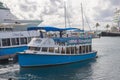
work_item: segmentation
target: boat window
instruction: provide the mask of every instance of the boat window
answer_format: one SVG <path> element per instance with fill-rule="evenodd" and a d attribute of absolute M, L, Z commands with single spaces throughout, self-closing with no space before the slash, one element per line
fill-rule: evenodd
<path fill-rule="evenodd" d="M 24 38 L 20 38 L 21 45 L 22 44 L 27 44 L 27 38 L 25 36 Z"/>
<path fill-rule="evenodd" d="M 82 53 L 82 46 L 79 46 L 79 53 Z"/>
<path fill-rule="evenodd" d="M 40 51 L 40 47 L 29 47 L 29 50 Z"/>
<path fill-rule="evenodd" d="M 42 47 L 42 51 L 41 49 L 42 52 L 47 52 L 48 47 L 47 49 L 47 47 Z"/>
<path fill-rule="evenodd" d="M 78 49 L 75 45 L 75 54 L 77 54 L 78 53 Z"/>
<path fill-rule="evenodd" d="M 92 48 L 90 44 L 89 46 L 89 52 L 93 51 L 92 50 Z"/>
<path fill-rule="evenodd" d="M 60 53 L 60 48 L 58 47 L 56 48 L 55 49 L 55 53 Z"/>
<path fill-rule="evenodd" d="M 40 47 L 36 47 L 36 49 L 35 47 L 36 51 L 40 51 Z"/>
<path fill-rule="evenodd" d="M 71 54 L 74 54 L 75 52 L 75 47 L 71 47 Z"/>
<path fill-rule="evenodd" d="M 31 37 L 28 37 L 27 43 L 28 41 L 28 44 L 31 40 Z"/>
<path fill-rule="evenodd" d="M 88 44 L 86 47 L 86 53 L 88 53 Z"/>
<path fill-rule="evenodd" d="M 82 46 L 81 48 L 81 52 L 84 53 L 85 53 L 85 46 Z"/>
<path fill-rule="evenodd" d="M 62 47 L 61 52 L 61 54 L 65 54 L 65 49 L 66 48 Z"/>
<path fill-rule="evenodd" d="M 5 31 L 12 31 L 12 28 L 5 28 Z"/>
<path fill-rule="evenodd" d="M 66 50 L 66 54 L 70 54 L 72 52 L 70 50 L 72 49 L 69 47 L 67 47 Z"/>
<path fill-rule="evenodd" d="M 54 52 L 54 47 L 50 47 L 49 50 L 49 52 Z"/>
<path fill-rule="evenodd" d="M 12 44 L 13 45 L 19 45 L 19 38 L 11 38 Z"/>
<path fill-rule="evenodd" d="M 2 39 L 2 45 L 5 46 L 10 46 L 10 39 L 8 38 L 6 39 Z"/>
<path fill-rule="evenodd" d="M 29 47 L 29 50 L 35 50 L 35 47 Z"/>
<path fill-rule="evenodd" d="M 1 38 L 0 40 L 0 48 L 1 46 Z"/>
<path fill-rule="evenodd" d="M 81 46 L 81 53 L 82 53 L 86 52 L 83 50 L 85 49 L 84 46 Z"/>
<path fill-rule="evenodd" d="M 42 40 L 40 39 L 36 39 L 35 42 L 37 43 L 41 43 Z"/>
<path fill-rule="evenodd" d="M 4 28 L 0 28 L 0 31 L 4 31 Z"/>

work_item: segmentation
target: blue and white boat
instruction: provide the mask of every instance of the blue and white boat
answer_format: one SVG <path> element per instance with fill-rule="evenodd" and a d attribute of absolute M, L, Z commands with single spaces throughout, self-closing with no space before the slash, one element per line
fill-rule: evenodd
<path fill-rule="evenodd" d="M 41 27 L 41 29 L 43 29 L 47 31 L 51 31 L 56 31 L 57 33 L 52 32 L 50 35 L 50 32 L 47 35 L 47 33 L 45 34 L 49 37 L 44 38 L 44 35 L 43 38 L 33 38 L 28 45 L 29 48 L 26 51 L 18 53 L 18 62 L 21 68 L 22 67 L 28 67 L 45 66 L 53 65 L 64 64 L 71 63 L 75 62 L 82 61 L 94 58 L 96 57 L 97 53 L 96 51 L 92 50 L 92 39 L 90 35 L 85 34 L 78 29 L 77 30 L 77 32 L 72 31 L 72 32 L 67 30 L 75 30 L 76 28 L 65 28 L 63 29 L 51 27 Z M 37 30 L 39 28 L 32 28 L 30 29 L 35 29 Z"/>
<path fill-rule="evenodd" d="M 5 7 L 3 3 L 0 2 L 0 60 L 8 59 L 9 58 L 14 56 L 15 54 L 15 53 L 26 50 L 27 48 L 27 43 L 30 43 L 28 42 L 32 39 L 30 38 L 37 37 L 41 34 L 39 32 L 34 30 L 35 31 L 27 31 L 27 28 L 32 26 L 36 26 L 40 24 L 43 21 L 41 20 L 20 20 L 18 19 L 11 13 L 9 8 Z"/>

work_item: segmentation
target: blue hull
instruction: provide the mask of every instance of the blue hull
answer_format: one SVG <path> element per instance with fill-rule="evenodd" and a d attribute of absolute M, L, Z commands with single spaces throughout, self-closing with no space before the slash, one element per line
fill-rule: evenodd
<path fill-rule="evenodd" d="M 0 48 L 0 56 L 10 55 L 14 54 L 18 52 L 21 52 L 27 49 L 27 46 L 19 46 L 21 47 L 16 47 L 4 48 Z"/>
<path fill-rule="evenodd" d="M 81 61 L 94 58 L 96 57 L 97 52 L 91 52 L 93 53 L 86 54 L 72 55 L 56 55 L 42 54 L 18 54 L 18 62 L 21 67 L 28 67 L 43 66 L 56 65 L 61 64 L 65 64 L 75 62 Z"/>

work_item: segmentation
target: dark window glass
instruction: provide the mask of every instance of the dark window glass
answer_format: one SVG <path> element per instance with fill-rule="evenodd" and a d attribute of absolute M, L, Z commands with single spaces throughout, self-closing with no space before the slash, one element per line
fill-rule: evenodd
<path fill-rule="evenodd" d="M 10 39 L 8 38 L 6 39 L 2 39 L 2 46 L 10 46 Z"/>
<path fill-rule="evenodd" d="M 12 45 L 19 45 L 19 38 L 12 38 L 11 41 L 12 41 Z"/>
<path fill-rule="evenodd" d="M 49 52 L 54 52 L 54 48 L 52 47 L 50 47 L 49 50 Z"/>
<path fill-rule="evenodd" d="M 0 41 L 0 48 L 1 46 L 1 39 Z"/>
<path fill-rule="evenodd" d="M 27 44 L 27 38 L 20 38 L 21 44 Z"/>
<path fill-rule="evenodd" d="M 29 47 L 29 50 L 40 51 L 40 47 Z"/>
<path fill-rule="evenodd" d="M 31 40 L 31 37 L 28 37 L 28 44 Z"/>
<path fill-rule="evenodd" d="M 71 48 L 69 47 L 67 47 L 66 50 L 66 54 L 70 54 L 70 52 Z"/>
<path fill-rule="evenodd" d="M 89 52 L 93 51 L 92 50 L 92 48 L 90 44 L 89 46 Z"/>
<path fill-rule="evenodd" d="M 42 47 L 42 51 L 45 52 L 47 52 L 48 47 L 47 49 L 47 47 Z"/>
<path fill-rule="evenodd" d="M 82 53 L 82 46 L 79 46 L 79 53 Z"/>
<path fill-rule="evenodd" d="M 4 28 L 0 28 L 0 31 L 4 31 Z"/>
<path fill-rule="evenodd" d="M 6 31 L 12 31 L 12 28 L 5 28 Z"/>

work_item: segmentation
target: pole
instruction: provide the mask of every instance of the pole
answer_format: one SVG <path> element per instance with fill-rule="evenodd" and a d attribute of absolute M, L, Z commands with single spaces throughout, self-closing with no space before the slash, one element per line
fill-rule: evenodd
<path fill-rule="evenodd" d="M 81 8 L 82 20 L 82 28 L 84 31 L 84 20 L 83 15 L 83 11 L 82 2 L 81 4 Z"/>
<path fill-rule="evenodd" d="M 64 12 L 65 24 L 65 29 L 67 25 L 66 22 L 67 22 L 66 19 L 66 2 L 64 0 Z"/>

